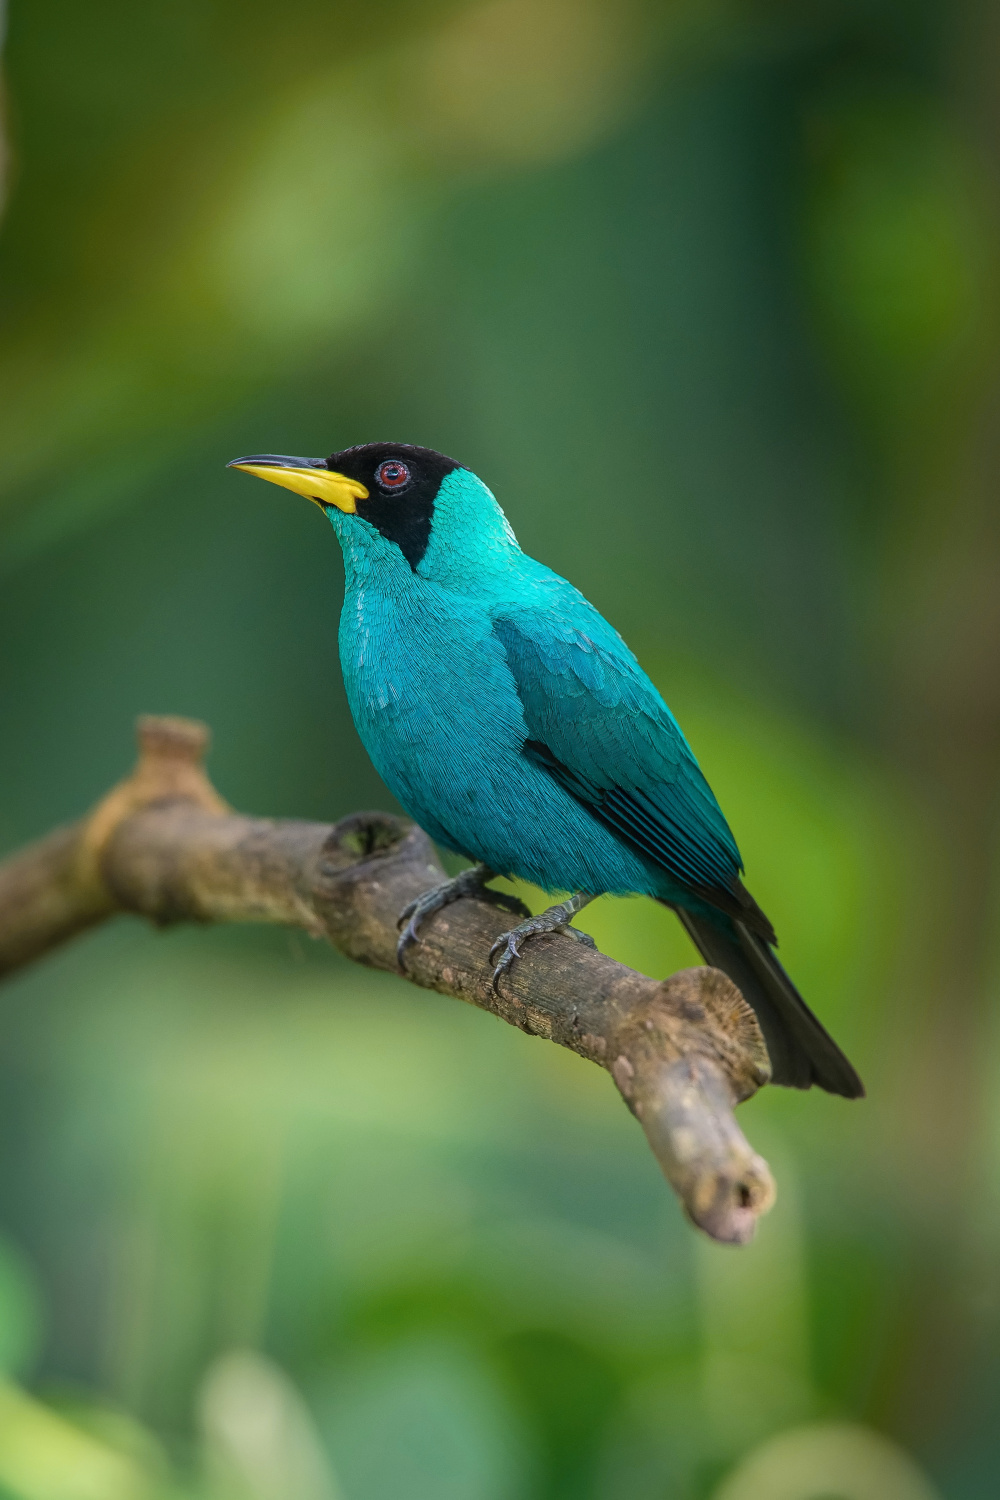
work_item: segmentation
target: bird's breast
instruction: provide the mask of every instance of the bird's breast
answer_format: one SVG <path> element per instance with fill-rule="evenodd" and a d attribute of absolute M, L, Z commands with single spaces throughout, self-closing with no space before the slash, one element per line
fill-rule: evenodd
<path fill-rule="evenodd" d="M 384 779 L 390 782 L 401 773 L 412 779 L 419 757 L 422 776 L 432 772 L 438 759 L 453 764 L 484 753 L 518 752 L 525 736 L 521 704 L 503 652 L 486 611 L 415 579 L 405 597 L 388 591 L 360 590 L 345 599 L 340 635 L 341 660 L 349 702 L 359 733 Z"/>
<path fill-rule="evenodd" d="M 633 855 L 624 859 L 620 845 L 576 801 L 521 751 L 528 734 L 521 700 L 502 645 L 486 608 L 417 580 L 404 593 L 352 591 L 346 596 L 340 631 L 341 659 L 349 703 L 361 738 L 380 776 L 402 805 L 434 839 L 501 872 L 517 874 L 550 889 L 645 890 L 643 869 Z"/>

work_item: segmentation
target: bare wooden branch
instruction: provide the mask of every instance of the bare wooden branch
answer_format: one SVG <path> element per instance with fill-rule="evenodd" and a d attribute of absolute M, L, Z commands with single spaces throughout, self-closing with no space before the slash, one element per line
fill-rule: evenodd
<path fill-rule="evenodd" d="M 180 719 L 145 718 L 138 725 L 140 756 L 136 769 L 81 822 L 55 833 L 0 864 L 0 975 L 12 972 L 68 938 L 117 912 L 132 912 L 156 922 L 269 922 L 302 928 L 361 964 L 395 972 L 398 914 L 412 898 L 446 877 L 427 836 L 410 822 L 381 813 L 357 813 L 334 825 L 246 817 L 229 811 L 200 766 L 209 736 L 204 726 Z M 405 961 L 408 980 L 488 1010 L 523 1031 L 557 1042 L 608 1069 L 692 1220 L 719 1241 L 744 1244 L 773 1200 L 774 1186 L 766 1164 L 747 1144 L 731 1111 L 770 1078 L 768 1055 L 754 1014 L 725 974 L 710 968 L 691 968 L 658 983 L 561 934 L 534 939 L 495 995 L 487 952 L 510 916 L 491 903 L 488 894 L 460 900 L 427 921 Z"/>

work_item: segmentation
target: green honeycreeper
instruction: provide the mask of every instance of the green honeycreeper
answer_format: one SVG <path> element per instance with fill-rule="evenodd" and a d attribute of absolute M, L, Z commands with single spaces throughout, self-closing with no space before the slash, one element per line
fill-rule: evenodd
<path fill-rule="evenodd" d="M 570 931 L 571 917 L 599 893 L 647 894 L 674 910 L 707 962 L 727 973 L 757 1013 L 769 1052 L 774 1082 L 858 1098 L 865 1091 L 855 1070 L 807 1006 L 776 957 L 774 927 L 741 882 L 742 860 L 729 826 L 675 718 L 620 636 L 570 583 L 523 553 L 494 495 L 472 471 L 430 448 L 375 442 L 314 459 L 261 454 L 234 460 L 232 465 L 310 497 L 328 514 L 343 550 L 347 585 L 338 641 L 348 700 L 361 739 L 385 783 L 431 839 L 474 862 L 474 868 L 416 900 L 401 915 L 400 961 L 426 916 L 502 874 L 530 881 L 550 892 L 571 891 L 570 898 L 503 934 L 494 947 L 496 985 L 519 955 L 519 944 L 539 932 Z"/>

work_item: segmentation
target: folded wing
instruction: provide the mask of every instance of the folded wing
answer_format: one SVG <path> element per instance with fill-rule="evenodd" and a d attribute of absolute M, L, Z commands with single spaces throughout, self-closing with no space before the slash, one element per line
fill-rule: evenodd
<path fill-rule="evenodd" d="M 571 610 L 505 611 L 493 621 L 516 683 L 528 732 L 522 752 L 542 766 L 601 822 L 669 876 L 672 883 L 774 943 L 773 928 L 740 881 L 742 861 L 732 833 L 680 729 L 663 700 L 619 636 L 578 594 Z"/>

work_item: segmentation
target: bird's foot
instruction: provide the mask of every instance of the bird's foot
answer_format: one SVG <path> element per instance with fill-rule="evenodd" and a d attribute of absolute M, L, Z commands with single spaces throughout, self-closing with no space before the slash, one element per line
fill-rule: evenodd
<path fill-rule="evenodd" d="M 483 863 L 461 872 L 457 877 L 423 893 L 408 904 L 401 913 L 397 923 L 400 933 L 396 951 L 399 967 L 403 970 L 406 951 L 411 944 L 418 941 L 420 925 L 428 918 L 448 905 L 465 897 L 485 898 L 494 904 L 519 916 L 531 916 L 523 902 L 511 894 L 486 889 L 488 882 L 498 877 L 495 872 Z"/>
<path fill-rule="evenodd" d="M 498 994 L 500 979 L 521 956 L 520 943 L 542 934 L 562 932 L 593 948 L 597 947 L 590 935 L 570 926 L 571 919 L 586 905 L 595 898 L 591 895 L 576 893 L 563 902 L 553 906 L 536 916 L 529 918 L 510 931 L 502 933 L 491 947 L 489 956 L 491 960 L 500 955 L 492 977 L 493 992 Z"/>

